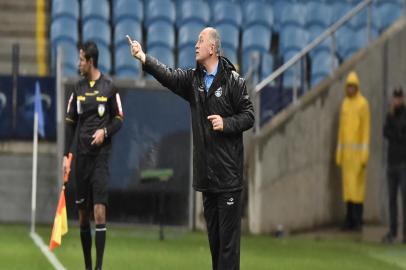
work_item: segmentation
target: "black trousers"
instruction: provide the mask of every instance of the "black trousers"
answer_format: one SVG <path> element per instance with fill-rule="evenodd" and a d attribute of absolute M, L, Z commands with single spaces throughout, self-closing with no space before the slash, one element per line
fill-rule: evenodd
<path fill-rule="evenodd" d="M 406 239 L 406 164 L 403 165 L 395 166 L 389 166 L 388 171 L 388 189 L 389 207 L 390 229 L 390 234 L 396 237 L 397 233 L 398 225 L 398 207 L 397 198 L 399 187 L 402 194 L 402 200 L 403 222 L 403 238 Z"/>
<path fill-rule="evenodd" d="M 203 198 L 204 214 L 207 224 L 208 236 L 212 260 L 212 270 L 240 270 L 240 248 L 241 226 L 241 191 L 237 192 L 227 193 L 203 193 Z"/>

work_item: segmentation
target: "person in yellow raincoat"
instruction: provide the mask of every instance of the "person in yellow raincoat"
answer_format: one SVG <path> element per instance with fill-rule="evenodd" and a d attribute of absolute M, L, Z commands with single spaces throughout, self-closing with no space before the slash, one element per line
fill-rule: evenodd
<path fill-rule="evenodd" d="M 341 167 L 343 187 L 343 198 L 347 208 L 346 219 L 342 229 L 349 230 L 360 230 L 362 226 L 363 203 L 365 198 L 366 180 L 366 170 L 369 154 L 370 128 L 370 114 L 368 101 L 362 94 L 360 89 L 358 75 L 354 72 L 350 72 L 347 78 L 345 89 L 346 95 L 342 103 L 340 113 L 338 140 L 336 155 L 336 164 Z"/>

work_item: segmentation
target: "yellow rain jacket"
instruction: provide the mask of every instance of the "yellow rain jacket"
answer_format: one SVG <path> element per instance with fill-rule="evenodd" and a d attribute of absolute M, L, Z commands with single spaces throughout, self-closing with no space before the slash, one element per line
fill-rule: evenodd
<path fill-rule="evenodd" d="M 345 202 L 362 203 L 365 198 L 366 172 L 366 167 L 369 155 L 370 127 L 370 114 L 368 102 L 361 93 L 358 77 L 355 72 L 351 72 L 347 78 L 346 86 L 350 84 L 358 86 L 358 90 L 354 97 L 350 97 L 346 96 L 343 101 L 341 107 L 339 125 L 338 144 L 336 154 L 336 164 L 341 167 L 343 182 L 343 197 Z"/>

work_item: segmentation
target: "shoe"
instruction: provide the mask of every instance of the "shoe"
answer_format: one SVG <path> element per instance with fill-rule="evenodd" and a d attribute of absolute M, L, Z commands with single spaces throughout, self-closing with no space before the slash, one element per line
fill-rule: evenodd
<path fill-rule="evenodd" d="M 353 230 L 354 226 L 355 225 L 351 222 L 346 221 L 341 225 L 340 230 L 343 231 L 349 231 Z"/>
<path fill-rule="evenodd" d="M 390 233 L 388 233 L 382 238 L 381 242 L 384 244 L 391 244 L 395 241 L 395 237 Z M 404 242 L 406 239 L 403 239 Z"/>
<path fill-rule="evenodd" d="M 353 226 L 352 231 L 357 232 L 361 232 L 362 230 L 362 225 L 360 224 L 355 225 Z"/>

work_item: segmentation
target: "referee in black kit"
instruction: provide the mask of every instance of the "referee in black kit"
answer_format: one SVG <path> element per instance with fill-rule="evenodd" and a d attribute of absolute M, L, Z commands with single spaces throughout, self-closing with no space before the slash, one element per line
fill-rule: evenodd
<path fill-rule="evenodd" d="M 92 264 L 91 249 L 92 243 L 90 225 L 90 216 L 93 208 L 96 227 L 95 232 L 96 258 L 96 270 L 102 269 L 102 265 L 106 236 L 106 208 L 108 201 L 108 187 L 109 171 L 108 164 L 111 145 L 111 137 L 122 127 L 123 115 L 120 97 L 118 92 L 110 79 L 105 77 L 98 69 L 98 48 L 94 42 L 90 41 L 83 44 L 80 48 L 79 72 L 84 77 L 75 85 L 68 102 L 66 114 L 66 139 L 63 165 L 64 171 L 67 169 L 65 165 L 76 129 L 77 133 L 76 175 L 76 201 L 79 211 L 80 234 L 84 257 L 86 270 L 92 270 Z"/>
<path fill-rule="evenodd" d="M 253 106 L 247 93 L 245 80 L 241 78 L 229 60 L 219 55 L 221 46 L 219 34 L 215 28 L 204 28 L 200 34 L 195 46 L 196 68 L 187 70 L 169 68 L 154 58 L 144 53 L 140 44 L 127 36 L 131 49 L 131 54 L 143 64 L 143 69 L 152 75 L 163 85 L 189 102 L 192 116 L 193 141 L 194 189 L 203 193 L 204 215 L 207 223 L 208 235 L 212 259 L 212 268 L 216 270 L 236 270 L 240 268 L 241 203 L 241 196 L 243 172 L 243 131 L 247 130 L 253 126 L 254 120 Z"/>

